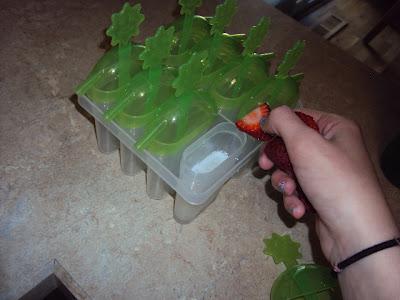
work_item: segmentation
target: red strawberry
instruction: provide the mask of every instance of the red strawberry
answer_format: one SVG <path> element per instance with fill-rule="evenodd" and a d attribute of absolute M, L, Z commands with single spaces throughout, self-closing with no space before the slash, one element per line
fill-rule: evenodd
<path fill-rule="evenodd" d="M 297 116 L 309 127 L 319 132 L 319 128 L 317 124 L 314 119 L 310 116 L 304 113 L 296 111 Z"/>
<path fill-rule="evenodd" d="M 298 197 L 303 203 L 308 211 L 315 211 L 311 204 L 306 197 L 300 186 L 296 177 L 286 149 L 286 147 L 281 137 L 277 136 L 267 143 L 264 149 L 264 152 L 270 160 L 274 163 L 275 167 L 283 171 L 295 180 L 297 188 L 297 193 Z"/>
<path fill-rule="evenodd" d="M 241 130 L 259 140 L 266 141 L 270 140 L 271 136 L 263 132 L 260 125 L 260 120 L 268 116 L 270 111 L 270 107 L 265 103 L 264 103 L 259 105 L 259 106 L 244 117 L 236 122 L 236 126 Z"/>
<path fill-rule="evenodd" d="M 282 139 L 278 136 L 273 136 L 262 131 L 260 124 L 261 118 L 266 118 L 271 110 L 267 104 L 262 104 L 243 118 L 236 122 L 237 127 L 241 130 L 262 141 L 267 141 L 264 152 L 277 168 L 282 170 L 295 180 L 297 187 L 297 193 L 299 198 L 304 204 L 307 210 L 314 211 L 314 209 L 307 199 L 298 182 L 288 155 L 286 147 Z M 295 112 L 300 119 L 308 126 L 319 132 L 318 126 L 312 117 L 301 112 Z"/>

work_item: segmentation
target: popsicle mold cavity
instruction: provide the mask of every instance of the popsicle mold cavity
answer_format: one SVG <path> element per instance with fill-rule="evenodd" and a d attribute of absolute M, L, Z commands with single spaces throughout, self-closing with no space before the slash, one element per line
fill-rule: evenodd
<path fill-rule="evenodd" d="M 214 127 L 208 132 L 187 148 L 183 153 L 180 165 L 180 176 L 182 188 L 187 189 L 194 193 L 203 193 L 212 186 L 227 172 L 234 166 L 238 159 L 238 155 L 241 151 L 247 140 L 247 135 L 237 131 L 235 126 L 229 122 L 223 122 Z"/>

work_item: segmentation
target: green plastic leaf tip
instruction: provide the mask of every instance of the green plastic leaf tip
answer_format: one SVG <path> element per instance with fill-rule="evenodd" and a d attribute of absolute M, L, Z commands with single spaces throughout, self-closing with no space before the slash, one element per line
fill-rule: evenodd
<path fill-rule="evenodd" d="M 197 52 L 193 53 L 191 57 L 188 62 L 182 65 L 179 69 L 179 73 L 177 78 L 173 81 L 172 85 L 176 90 L 175 94 L 178 98 L 181 95 L 186 92 L 194 92 L 198 84 L 202 77 L 202 75 L 206 67 L 204 61 L 207 55 L 207 51 L 203 51 L 198 53 Z"/>
<path fill-rule="evenodd" d="M 277 76 L 280 77 L 284 77 L 288 75 L 288 73 L 296 64 L 304 51 L 305 45 L 305 41 L 297 41 L 293 47 L 287 51 L 282 61 L 278 67 L 277 72 Z"/>
<path fill-rule="evenodd" d="M 169 56 L 172 47 L 172 43 L 174 36 L 174 27 L 170 27 L 167 31 L 162 25 L 153 37 L 147 38 L 145 42 L 145 49 L 139 56 L 140 59 L 143 60 L 143 69 L 153 68 L 161 65 L 164 58 Z"/>
<path fill-rule="evenodd" d="M 229 25 L 237 9 L 237 4 L 236 0 L 226 0 L 224 3 L 217 6 L 215 15 L 210 21 L 211 26 L 212 24 L 211 33 L 212 34 L 222 34 L 225 28 L 225 27 Z"/>
<path fill-rule="evenodd" d="M 194 15 L 195 9 L 200 6 L 201 6 L 202 2 L 202 0 L 179 0 L 179 4 L 181 7 L 180 14 L 183 15 Z"/>
<path fill-rule="evenodd" d="M 270 19 L 268 18 L 262 17 L 257 25 L 252 27 L 249 32 L 247 39 L 245 40 L 243 44 L 244 48 L 243 55 L 249 55 L 253 54 L 256 50 L 261 45 L 270 25 Z"/>
<path fill-rule="evenodd" d="M 283 262 L 287 269 L 297 264 L 297 259 L 299 259 L 303 256 L 299 253 L 300 244 L 293 241 L 289 235 L 285 235 L 281 236 L 273 232 L 271 238 L 264 240 L 265 247 L 263 253 L 266 255 L 271 256 L 276 264 Z"/>
<path fill-rule="evenodd" d="M 136 36 L 139 32 L 139 28 L 140 24 L 144 21 L 144 16 L 141 12 L 141 5 L 137 4 L 132 7 L 129 3 L 125 3 L 122 9 L 119 13 L 114 13 L 111 18 L 112 19 L 112 23 L 106 32 L 106 35 L 112 38 L 111 43 L 112 46 L 115 46 L 119 44 L 123 45 L 128 43 L 132 36 Z"/>

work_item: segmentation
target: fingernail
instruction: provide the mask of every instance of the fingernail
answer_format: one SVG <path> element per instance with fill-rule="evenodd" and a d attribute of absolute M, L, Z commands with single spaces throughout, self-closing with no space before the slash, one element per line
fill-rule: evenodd
<path fill-rule="evenodd" d="M 289 208 L 289 210 L 290 214 L 294 217 L 297 212 L 299 208 L 296 206 L 294 207 Z"/>
<path fill-rule="evenodd" d="M 284 193 L 285 189 L 285 186 L 286 182 L 284 181 L 280 181 L 282 182 L 279 182 L 278 186 L 278 190 L 282 193 Z"/>
<path fill-rule="evenodd" d="M 259 123 L 261 128 L 264 130 L 265 124 L 266 126 L 267 119 L 268 118 L 264 117 L 262 118 L 261 118 Z"/>
<path fill-rule="evenodd" d="M 288 207 L 288 211 L 290 214 L 290 215 L 294 216 L 293 215 L 295 208 L 294 207 L 290 207 L 289 209 Z"/>

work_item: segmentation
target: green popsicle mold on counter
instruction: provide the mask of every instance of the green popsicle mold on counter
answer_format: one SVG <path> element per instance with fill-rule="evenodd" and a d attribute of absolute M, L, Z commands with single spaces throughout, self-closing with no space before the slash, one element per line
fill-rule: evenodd
<path fill-rule="evenodd" d="M 285 56 L 275 73 L 271 73 L 270 68 L 275 53 L 256 53 L 262 45 L 271 23 L 267 17 L 261 18 L 246 34 L 225 32 L 227 27 L 233 22 L 237 8 L 236 0 L 227 0 L 216 7 L 213 17 L 196 16 L 196 10 L 201 4 L 202 0 L 179 0 L 181 16 L 169 24 L 162 25 L 141 44 L 132 41 L 139 33 L 139 28 L 144 21 L 140 4 L 124 4 L 121 11 L 112 15 L 112 22 L 106 33 L 111 39 L 112 48 L 100 58 L 87 77 L 76 89 L 79 103 L 95 118 L 96 132 L 99 148 L 108 153 L 121 147 L 121 162 L 133 170 L 139 171 L 139 160 L 146 165 L 148 177 L 148 187 L 157 187 L 157 195 L 162 195 L 164 182 L 177 192 L 174 213 L 177 219 L 188 223 L 203 210 L 214 199 L 222 185 L 256 155 L 260 143 L 252 138 L 242 139 L 234 124 L 237 117 L 251 110 L 260 102 L 269 102 L 272 107 L 283 104 L 292 106 L 297 101 L 302 74 L 291 75 L 290 71 L 298 60 L 304 48 L 304 42 L 299 42 Z M 192 158 L 204 159 L 199 162 L 190 161 L 190 165 L 207 164 L 211 161 L 205 159 L 225 158 L 208 170 L 205 177 L 199 170 L 180 168 L 184 154 L 188 155 L 187 149 L 195 154 Z M 216 157 L 194 151 L 191 145 L 197 145 L 206 150 L 213 146 Z M 189 178 L 180 177 L 180 169 L 193 176 Z M 197 189 L 184 188 L 189 184 L 195 184 Z M 209 182 L 204 179 L 218 178 Z"/>

